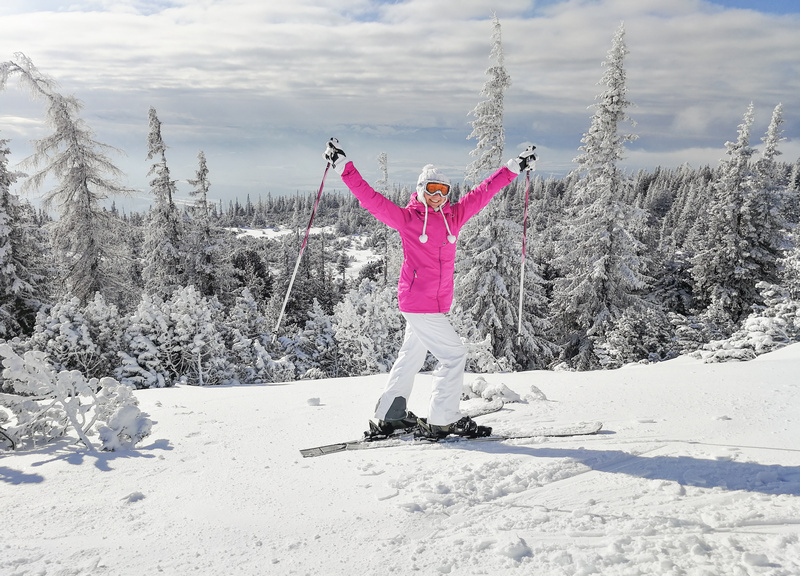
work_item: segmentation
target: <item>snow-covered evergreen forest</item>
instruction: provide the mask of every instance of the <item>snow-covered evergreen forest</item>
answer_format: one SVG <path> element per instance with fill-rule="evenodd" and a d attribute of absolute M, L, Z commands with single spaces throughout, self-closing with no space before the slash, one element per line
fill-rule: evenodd
<path fill-rule="evenodd" d="M 400 346 L 405 326 L 396 304 L 396 285 L 402 251 L 398 234 L 373 219 L 343 187 L 328 180 L 280 329 L 274 329 L 315 198 L 307 195 L 248 198 L 218 205 L 208 199 L 224 182 L 214 182 L 214 159 L 199 151 L 196 174 L 179 174 L 193 186 L 191 205 L 176 203 L 176 179 L 169 169 L 169 127 L 152 107 L 148 113 L 151 209 L 144 213 L 120 211 L 115 201 L 126 193 L 112 159 L 116 152 L 99 142 L 81 116 L 80 100 L 60 94 L 58 86 L 21 53 L 0 65 L 0 90 L 17 81 L 41 101 L 52 134 L 36 142 L 35 152 L 23 166 L 8 166 L 13 142 L 0 140 L 0 351 L 5 368 L 0 397 L 0 425 L 10 421 L 16 437 L 59 432 L 26 427 L 35 414 L 50 408 L 22 382 L 55 380 L 70 373 L 74 389 L 97 389 L 102 379 L 139 388 L 192 384 L 264 383 L 387 372 Z M 623 60 L 628 51 L 621 26 L 606 57 L 589 127 L 576 149 L 575 171 L 562 178 L 520 177 L 464 228 L 459 239 L 453 322 L 471 350 L 467 369 L 475 372 L 610 369 L 634 362 L 656 362 L 693 352 L 711 360 L 744 359 L 800 339 L 800 250 L 794 234 L 800 218 L 800 160 L 781 159 L 783 108 L 777 102 L 766 134 L 753 134 L 753 105 L 742 111 L 741 125 L 731 127 L 731 141 L 720 143 L 720 165 L 663 168 L 627 173 L 619 165 L 634 134 L 622 134 L 629 104 Z M 470 164 L 470 184 L 504 160 L 502 126 L 485 120 L 502 114 L 502 92 L 511 85 L 503 66 L 499 24 L 495 19 L 491 54 L 494 59 L 472 127 L 480 162 Z M 414 188 L 391 180 L 391 158 L 375 152 L 385 177 L 373 186 L 403 207 Z M 525 196 L 529 198 L 524 285 L 520 280 Z M 144 427 L 121 435 L 133 439 L 147 427 L 133 415 L 115 428 Z M 26 188 L 44 190 L 43 205 L 34 207 L 25 197 Z M 368 262 L 355 268 L 354 252 L 369 254 Z M 463 183 L 454 186 L 453 203 L 469 188 Z M 517 329 L 517 303 L 523 302 L 521 330 Z M 61 400 L 66 407 L 71 394 L 68 387 Z M 270 228 L 273 234 L 245 233 Z"/>

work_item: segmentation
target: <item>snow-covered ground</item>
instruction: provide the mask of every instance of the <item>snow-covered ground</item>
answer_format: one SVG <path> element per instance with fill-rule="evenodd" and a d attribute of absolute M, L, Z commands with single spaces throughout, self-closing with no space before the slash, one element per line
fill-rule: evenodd
<path fill-rule="evenodd" d="M 800 575 L 800 345 L 794 345 L 745 363 L 706 364 L 686 356 L 663 364 L 592 373 L 540 372 L 485 375 L 489 383 L 503 383 L 528 400 L 480 419 L 500 431 L 522 431 L 533 425 L 602 419 L 606 431 L 598 436 L 499 443 L 412 446 L 342 453 L 303 460 L 300 448 L 360 436 L 384 382 L 383 376 L 315 381 L 269 386 L 155 389 L 137 392 L 142 408 L 155 421 L 152 434 L 134 452 L 90 453 L 67 441 L 0 455 L 0 505 L 3 533 L 0 543 L 0 574 L 7 575 L 356 575 L 415 574 L 560 575 Z M 424 416 L 430 375 L 420 375 L 410 408 Z"/>

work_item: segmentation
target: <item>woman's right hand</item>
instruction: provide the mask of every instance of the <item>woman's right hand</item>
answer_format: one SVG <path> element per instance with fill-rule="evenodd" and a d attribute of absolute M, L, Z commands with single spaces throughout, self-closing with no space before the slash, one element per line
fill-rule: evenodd
<path fill-rule="evenodd" d="M 324 157 L 334 169 L 343 169 L 347 161 L 346 159 L 346 155 L 343 150 L 339 146 L 339 141 L 335 138 L 331 138 L 328 142 L 325 150 Z"/>

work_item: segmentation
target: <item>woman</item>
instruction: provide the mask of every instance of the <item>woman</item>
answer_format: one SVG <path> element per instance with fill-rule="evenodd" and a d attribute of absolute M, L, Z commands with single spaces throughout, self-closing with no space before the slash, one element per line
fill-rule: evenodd
<path fill-rule="evenodd" d="M 388 382 L 375 410 L 376 423 L 371 421 L 368 436 L 383 437 L 400 430 L 414 430 L 416 436 L 436 441 L 449 435 L 482 436 L 491 434 L 491 428 L 479 426 L 470 418 L 462 415 L 459 409 L 467 351 L 445 314 L 450 311 L 453 298 L 456 243 L 460 231 L 466 222 L 488 204 L 492 197 L 516 178 L 523 169 L 533 169 L 535 161 L 534 146 L 529 146 L 518 158 L 512 159 L 454 205 L 449 202 L 450 180 L 432 165 L 426 165 L 419 176 L 416 189 L 406 207 L 402 208 L 375 191 L 362 177 L 339 146 L 338 140 L 332 138 L 328 143 L 324 156 L 363 207 L 379 220 L 398 231 L 401 237 L 404 257 L 398 285 L 398 306 L 406 321 L 404 341 L 389 375 Z M 424 364 L 428 350 L 437 358 L 438 364 L 433 374 L 432 390 L 427 419 L 418 419 L 407 408 L 407 402 L 412 390 L 415 376 Z"/>

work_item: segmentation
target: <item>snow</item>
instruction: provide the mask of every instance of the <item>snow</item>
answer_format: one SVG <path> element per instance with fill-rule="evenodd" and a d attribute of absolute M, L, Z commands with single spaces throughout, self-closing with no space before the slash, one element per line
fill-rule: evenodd
<path fill-rule="evenodd" d="M 40 447 L 0 453 L 0 504 L 4 530 L 0 550 L 0 575 L 48 575 L 221 574 L 263 575 L 484 574 L 493 575 L 797 575 L 800 565 L 800 343 L 745 362 L 711 363 L 685 356 L 663 363 L 596 372 L 537 372 L 481 375 L 492 388 L 512 391 L 523 400 L 478 420 L 502 432 L 521 432 L 533 426 L 603 420 L 605 433 L 585 437 L 394 447 L 302 459 L 298 449 L 361 436 L 386 375 L 298 382 L 285 385 L 224 387 L 179 387 L 136 391 L 142 409 L 153 421 L 152 433 L 133 450 L 91 454 L 68 438 Z M 424 416 L 431 375 L 420 374 L 409 408 Z"/>

